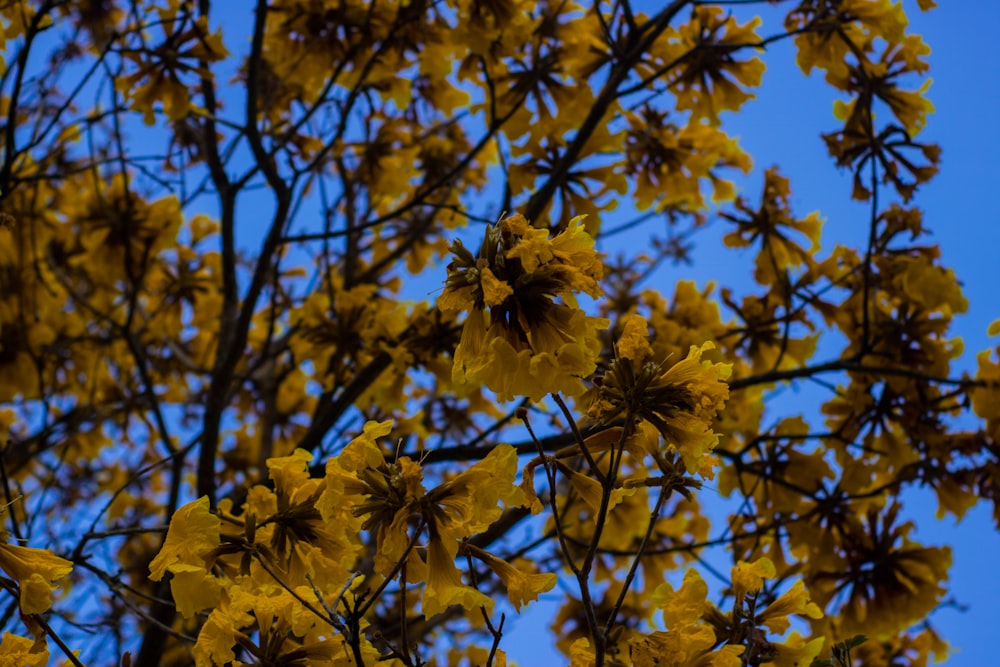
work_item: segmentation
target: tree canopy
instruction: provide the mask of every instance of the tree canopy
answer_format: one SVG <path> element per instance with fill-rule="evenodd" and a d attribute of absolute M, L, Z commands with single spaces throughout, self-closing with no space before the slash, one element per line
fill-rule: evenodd
<path fill-rule="evenodd" d="M 920 187 L 937 174 L 941 150 L 919 136 L 930 115 L 928 45 L 909 29 L 906 12 L 933 11 L 934 0 L 661 0 L 256 0 L 7 0 L 0 3 L 0 471 L 4 508 L 0 554 L 1 664 L 145 665 L 500 665 L 525 631 L 516 618 L 543 596 L 559 605 L 544 633 L 575 666 L 923 665 L 949 650 L 928 616 L 946 598 L 950 547 L 918 542 L 905 510 L 910 488 L 932 489 L 941 518 L 987 502 L 1000 524 L 1000 351 L 966 352 L 951 325 L 968 306 L 957 275 L 943 262 L 919 207 Z M 799 210 L 793 173 L 755 164 L 726 126 L 752 99 L 778 42 L 792 42 L 798 68 L 828 83 L 834 115 L 815 119 L 830 160 L 852 178 L 842 195 L 871 205 L 852 244 L 823 245 L 823 213 Z M 724 229 L 722 253 L 754 259 L 739 285 L 662 280 L 664 267 L 700 262 L 709 228 Z M 756 173 L 763 189 L 743 192 L 734 181 Z M 787 401 L 780 391 L 808 384 L 807 400 Z M 732 568 L 720 573 L 705 559 L 722 553 Z"/>

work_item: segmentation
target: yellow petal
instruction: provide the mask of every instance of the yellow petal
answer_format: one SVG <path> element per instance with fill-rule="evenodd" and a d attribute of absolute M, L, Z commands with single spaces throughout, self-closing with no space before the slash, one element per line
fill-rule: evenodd
<path fill-rule="evenodd" d="M 651 357 L 653 353 L 648 341 L 648 324 L 645 318 L 637 314 L 630 314 L 622 318 L 623 329 L 616 347 L 619 357 L 629 359 L 640 365 Z"/>
<path fill-rule="evenodd" d="M 216 607 L 221 599 L 222 586 L 215 577 L 201 568 L 194 566 L 175 565 L 172 569 L 173 575 L 170 584 L 177 611 L 181 613 L 185 619 L 192 619 L 197 612 Z"/>
<path fill-rule="evenodd" d="M 429 543 L 427 559 L 428 571 L 427 583 L 423 600 L 423 612 L 428 618 L 444 611 L 451 605 L 460 605 L 468 610 L 482 606 L 490 608 L 494 603 L 493 599 L 462 583 L 461 575 L 454 563 L 454 552 L 449 552 L 449 546 L 439 537 L 432 537 Z M 451 543 L 457 551 L 457 544 Z"/>
<path fill-rule="evenodd" d="M 480 283 L 483 289 L 485 305 L 491 307 L 501 305 L 507 298 L 513 294 L 513 290 L 507 282 L 499 280 L 488 267 L 484 267 L 480 272 Z"/>
<path fill-rule="evenodd" d="M 160 551 L 150 564 L 150 578 L 154 581 L 160 581 L 165 573 L 177 564 L 205 567 L 204 556 L 220 545 L 220 519 L 210 512 L 208 496 L 203 496 L 177 510 L 170 523 L 166 539 Z"/>

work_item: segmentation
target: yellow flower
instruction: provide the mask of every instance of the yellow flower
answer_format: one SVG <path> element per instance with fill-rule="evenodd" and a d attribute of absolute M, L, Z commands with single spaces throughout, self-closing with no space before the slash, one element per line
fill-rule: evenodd
<path fill-rule="evenodd" d="M 597 332 L 607 326 L 607 320 L 587 316 L 576 304 L 576 292 L 599 297 L 603 265 L 593 248 L 594 240 L 584 229 L 583 216 L 572 219 L 566 229 L 550 240 L 548 230 L 532 228 L 522 216 L 515 215 L 488 229 L 477 257 L 456 240 L 450 248 L 455 258 L 437 307 L 446 312 L 468 312 L 454 357 L 452 380 L 457 384 L 483 385 L 495 392 L 501 402 L 519 395 L 537 400 L 554 391 L 578 396 L 584 388 L 580 379 L 593 373 L 601 346 Z"/>
<path fill-rule="evenodd" d="M 679 631 L 657 632 L 635 639 L 630 646 L 634 667 L 741 667 L 743 663 L 741 656 L 745 646 L 733 644 L 722 645 L 716 652 L 711 650 L 716 642 L 714 632 L 708 626 L 689 626 Z"/>
<path fill-rule="evenodd" d="M 702 190 L 705 185 L 713 188 L 713 200 L 718 202 L 732 199 L 734 192 L 732 182 L 721 178 L 719 171 L 723 168 L 737 168 L 746 173 L 751 169 L 752 162 L 749 156 L 741 150 L 737 142 L 722 131 L 695 118 L 690 118 L 682 128 L 667 120 L 667 115 L 646 107 L 639 113 L 626 113 L 629 124 L 625 149 L 627 174 L 636 180 L 635 205 L 640 210 L 648 209 L 655 203 L 658 210 L 664 209 L 694 212 L 707 207 Z"/>
<path fill-rule="evenodd" d="M 329 469 L 332 462 L 336 461 L 337 467 L 352 472 L 356 472 L 365 468 L 377 468 L 386 462 L 377 440 L 388 435 L 392 431 L 393 420 L 389 419 L 381 422 L 369 421 L 364 424 L 362 434 L 355 438 L 348 444 L 337 458 L 331 460 L 327 467 Z"/>
<path fill-rule="evenodd" d="M 622 332 L 616 345 L 617 356 L 640 362 L 652 357 L 653 353 L 648 341 L 648 324 L 644 317 L 636 314 L 629 314 L 621 319 Z"/>
<path fill-rule="evenodd" d="M 391 433 L 392 419 L 381 422 L 370 421 L 365 424 L 363 433 L 348 444 L 340 455 L 327 462 L 325 487 L 316 501 L 316 507 L 326 522 L 334 521 L 339 514 L 349 514 L 351 518 L 365 518 L 359 528 L 373 533 L 377 536 L 378 546 L 375 556 L 375 569 L 382 574 L 388 573 L 402 556 L 410 539 L 408 533 L 409 519 L 416 510 L 418 502 L 425 494 L 421 479 L 422 472 L 419 465 L 405 456 L 390 464 L 385 459 L 377 439 Z"/>
<path fill-rule="evenodd" d="M 428 618 L 444 611 L 451 605 L 460 605 L 467 609 L 474 609 L 483 606 L 490 608 L 494 603 L 493 599 L 462 583 L 461 574 L 454 563 L 458 544 L 456 540 L 440 535 L 438 531 L 432 529 L 427 551 L 427 581 L 423 599 L 423 612 Z"/>
<path fill-rule="evenodd" d="M 692 13 L 691 20 L 680 27 L 675 39 L 669 41 L 661 54 L 669 62 L 676 61 L 679 66 L 670 69 L 677 72 L 668 85 L 677 98 L 676 109 L 690 110 L 693 118 L 707 118 L 714 126 L 719 124 L 718 112 L 725 110 L 737 110 L 748 100 L 754 97 L 740 86 L 752 88 L 760 85 L 765 68 L 764 62 L 756 57 L 745 60 L 734 59 L 732 44 L 749 44 L 760 41 L 755 29 L 762 23 L 758 16 L 739 26 L 734 17 L 719 7 L 698 6 Z M 684 59 L 683 55 L 693 51 L 704 52 L 702 57 Z"/>
<path fill-rule="evenodd" d="M 308 464 L 313 460 L 313 454 L 297 447 L 291 456 L 269 458 L 265 461 L 271 479 L 277 492 L 287 498 L 289 502 L 297 501 L 304 497 L 308 498 L 319 484 L 320 480 L 310 478 Z"/>
<path fill-rule="evenodd" d="M 661 608 L 664 622 L 668 629 L 679 628 L 697 621 L 702 615 L 705 609 L 708 587 L 698 572 L 693 569 L 688 569 L 685 574 L 681 588 L 676 592 L 669 583 L 660 584 L 654 592 L 652 602 Z"/>
<path fill-rule="evenodd" d="M 634 667 L 739 667 L 742 663 L 740 657 L 745 649 L 742 645 L 728 644 L 712 651 L 717 642 L 715 630 L 702 620 L 707 610 L 713 608 L 707 602 L 708 586 L 695 570 L 687 569 L 681 589 L 675 591 L 669 583 L 661 584 L 653 593 L 653 603 L 661 608 L 667 631 L 638 637 L 632 641 L 631 646 Z"/>
<path fill-rule="evenodd" d="M 350 374 L 355 363 L 376 349 L 380 351 L 385 348 L 386 341 L 395 341 L 408 325 L 404 306 L 385 293 L 393 289 L 390 284 L 383 287 L 372 284 L 345 286 L 343 278 L 331 278 L 327 289 L 314 291 L 291 315 L 296 330 L 288 342 L 296 361 L 310 361 L 314 371 L 314 379 L 328 387 L 345 380 L 345 374 Z"/>
<path fill-rule="evenodd" d="M 889 636 L 905 629 L 922 618 L 938 605 L 943 594 L 951 561 L 951 550 L 946 547 L 925 547 L 910 540 L 908 536 L 914 525 L 909 522 L 894 526 L 900 507 L 894 504 L 887 510 L 871 509 L 864 518 L 853 517 L 834 533 L 840 543 L 831 545 L 838 557 L 814 566 L 815 570 L 809 574 L 810 591 L 819 604 L 824 605 L 838 597 L 847 599 L 838 612 L 844 634 L 860 633 L 878 637 Z M 793 598 L 788 604 L 802 604 Z"/>
<path fill-rule="evenodd" d="M 878 98 L 888 106 L 910 136 L 918 134 L 925 124 L 927 115 L 934 111 L 934 106 L 925 96 L 931 82 L 928 78 L 917 91 L 901 90 L 898 86 L 906 75 L 921 74 L 927 71 L 928 65 L 924 58 L 930 53 L 930 49 L 918 35 L 908 35 L 885 47 L 878 63 L 867 59 L 836 74 L 828 74 L 827 79 L 833 86 L 857 96 L 848 103 L 840 103 L 835 107 L 837 111 L 844 114 L 841 118 L 849 128 L 864 128 L 874 97 Z"/>
<path fill-rule="evenodd" d="M 165 113 L 174 122 L 184 117 L 191 109 L 190 90 L 190 81 L 197 77 L 211 77 L 211 72 L 199 63 L 219 61 L 229 55 L 223 44 L 222 31 L 209 32 L 207 18 L 202 16 L 196 21 L 197 29 L 190 29 L 186 20 L 178 14 L 178 5 L 169 2 L 167 8 L 158 8 L 159 24 L 164 32 L 162 45 L 155 49 L 136 50 L 128 52 L 129 59 L 139 66 L 139 70 L 119 80 L 116 86 L 131 98 L 133 109 L 143 111 L 144 124 L 151 125 L 155 124 L 154 104 L 161 101 Z"/>
<path fill-rule="evenodd" d="M 814 619 L 823 618 L 823 613 L 819 606 L 811 601 L 809 594 L 802 580 L 798 580 L 789 590 L 772 603 L 761 613 L 756 616 L 757 622 L 768 627 L 771 631 L 777 634 L 783 634 L 789 627 L 787 616 L 793 614 L 805 616 Z"/>
<path fill-rule="evenodd" d="M 987 422 L 986 431 L 995 439 L 1000 439 L 1000 361 L 993 361 L 993 355 L 990 350 L 983 350 L 977 354 L 978 369 L 975 378 L 979 382 L 983 383 L 987 386 L 976 387 L 970 392 L 972 407 L 975 414 Z M 990 325 L 990 330 L 1000 327 L 1000 320 Z M 1000 359 L 1000 347 L 998 347 L 996 356 Z"/>
<path fill-rule="evenodd" d="M 230 664 L 236 657 L 232 649 L 237 645 L 236 634 L 237 630 L 232 618 L 220 607 L 212 610 L 199 632 L 196 642 L 192 650 L 196 665 L 223 665 Z"/>
<path fill-rule="evenodd" d="M 506 253 L 507 257 L 518 258 L 524 271 L 531 273 L 537 270 L 541 264 L 550 262 L 554 256 L 549 239 L 549 234 L 547 230 L 532 227 L 525 217 L 519 215 L 514 215 L 502 221 L 502 231 L 519 239 Z"/>
<path fill-rule="evenodd" d="M 569 667 L 589 667 L 594 664 L 596 660 L 596 656 L 591 646 L 590 640 L 585 637 L 580 637 L 573 642 L 569 650 L 569 654 L 571 662 Z"/>
<path fill-rule="evenodd" d="M 744 561 L 739 561 L 736 566 L 732 568 L 732 587 L 736 606 L 741 605 L 746 594 L 762 590 L 764 580 L 772 578 L 776 575 L 776 570 L 772 561 L 764 556 L 751 563 Z"/>
<path fill-rule="evenodd" d="M 663 436 L 668 444 L 682 454 L 687 472 L 693 473 L 702 469 L 705 456 L 718 444 L 718 435 L 712 431 L 712 422 L 729 397 L 728 386 L 725 382 L 731 372 L 732 365 L 701 360 L 702 353 L 715 347 L 714 343 L 706 342 L 701 347 L 691 346 L 687 357 L 664 372 L 661 366 L 649 360 L 650 347 L 641 345 L 636 341 L 646 327 L 644 318 L 632 316 L 626 319 L 625 337 L 618 347 L 619 357 L 611 363 L 608 371 L 600 380 L 597 396 L 589 411 L 591 417 L 598 421 L 608 422 L 624 414 L 650 422 Z"/>
<path fill-rule="evenodd" d="M 221 585 L 209 571 L 211 554 L 220 544 L 220 519 L 210 512 L 208 496 L 203 496 L 177 510 L 171 520 L 166 539 L 159 553 L 150 563 L 150 580 L 160 581 L 167 572 L 172 573 L 171 588 L 177 609 L 187 618 L 191 618 L 196 612 L 214 606 L 221 597 Z"/>
<path fill-rule="evenodd" d="M 39 614 L 48 610 L 52 605 L 51 593 L 56 587 L 52 584 L 70 573 L 73 567 L 71 562 L 56 556 L 48 550 L 5 544 L 0 544 L 0 568 L 19 583 L 20 595 L 20 608 L 23 614 Z"/>
<path fill-rule="evenodd" d="M 794 38 L 798 52 L 797 61 L 804 74 L 808 75 L 814 66 L 824 70 L 834 77 L 841 75 L 847 70 L 849 50 L 876 37 L 880 37 L 891 44 L 902 40 L 907 23 L 906 15 L 901 4 L 887 0 L 844 0 L 839 3 L 803 3 L 788 14 L 785 25 L 788 30 L 797 31 L 809 25 L 815 29 L 803 31 Z M 923 6 L 927 0 L 917 0 Z"/>
<path fill-rule="evenodd" d="M 505 282 L 498 280 L 489 269 L 484 267 L 481 273 L 481 282 L 484 294 L 484 304 L 491 307 L 501 305 L 507 298 L 513 294 L 513 289 Z"/>
<path fill-rule="evenodd" d="M 176 511 L 170 523 L 165 541 L 160 551 L 150 564 L 150 578 L 154 581 L 160 581 L 167 571 L 172 571 L 177 564 L 203 566 L 209 553 L 219 545 L 220 538 L 219 533 L 220 519 L 211 513 L 208 496 L 204 496 L 183 506 Z"/>
<path fill-rule="evenodd" d="M 600 482 L 571 468 L 558 460 L 556 464 L 561 473 L 567 477 L 573 489 L 593 512 L 596 516 L 599 512 L 603 495 L 603 487 Z M 614 488 L 611 492 L 608 504 L 607 511 L 621 503 L 625 495 L 633 493 L 635 489 Z"/>
<path fill-rule="evenodd" d="M 303 607 L 301 599 L 313 605 L 320 604 L 311 587 L 299 586 L 293 593 L 275 584 L 267 584 L 248 590 L 248 581 L 244 580 L 230 589 L 227 600 L 212 611 L 199 633 L 193 652 L 196 665 L 223 665 L 232 663 L 235 658 L 233 648 L 238 645 L 255 657 L 268 656 L 273 664 L 328 664 L 342 646 L 319 629 L 317 617 Z"/>
<path fill-rule="evenodd" d="M 755 280 L 764 285 L 775 285 L 789 268 L 810 267 L 814 264 L 813 255 L 818 251 L 823 221 L 818 212 L 813 212 L 800 220 L 791 214 L 790 194 L 790 181 L 772 167 L 766 171 L 761 203 L 757 209 L 752 208 L 740 197 L 734 206 L 739 213 L 723 213 L 722 217 L 735 224 L 737 229 L 725 235 L 723 240 L 726 246 L 740 248 L 758 244 L 760 248 L 756 258 Z M 809 242 L 807 247 L 795 236 L 803 236 Z"/>
<path fill-rule="evenodd" d="M 177 611 L 187 619 L 192 618 L 197 612 L 214 607 L 221 600 L 222 584 L 209 572 L 199 566 L 180 564 L 170 566 L 172 577 L 170 581 L 172 594 Z"/>
<path fill-rule="evenodd" d="M 0 667 L 44 667 L 49 664 L 49 653 L 43 641 L 36 641 L 4 631 L 0 647 Z"/>
<path fill-rule="evenodd" d="M 813 659 L 817 658 L 824 645 L 825 637 L 819 637 L 808 642 L 797 632 L 792 632 L 783 643 L 772 645 L 775 651 L 775 656 L 770 663 L 776 667 L 802 667 L 812 664 Z"/>
<path fill-rule="evenodd" d="M 713 417 L 724 405 L 729 395 L 728 385 L 724 382 L 731 374 L 732 364 L 716 363 L 701 359 L 703 352 L 716 348 L 713 342 L 707 342 L 698 347 L 692 345 L 686 358 L 672 367 L 659 378 L 661 382 L 685 388 L 692 396 L 692 413 L 699 417 Z"/>
<path fill-rule="evenodd" d="M 517 471 L 517 452 L 511 445 L 501 445 L 491 450 L 486 457 L 458 475 L 427 493 L 425 499 L 445 509 L 447 516 L 441 517 L 441 524 L 463 536 L 471 535 L 485 530 L 501 515 L 503 507 L 520 506 L 525 502 L 522 490 L 513 484 Z"/>
<path fill-rule="evenodd" d="M 725 645 L 715 652 L 711 651 L 716 643 L 716 634 L 712 627 L 701 620 L 708 606 L 707 602 L 708 586 L 695 570 L 687 569 L 681 589 L 675 591 L 669 583 L 662 584 L 654 591 L 653 602 L 661 608 L 667 631 L 657 632 L 634 639 L 630 646 L 635 667 L 653 667 L 659 665 L 670 667 L 739 667 L 742 663 L 739 657 L 745 648 L 739 645 Z"/>
<path fill-rule="evenodd" d="M 944 663 L 949 657 L 949 647 L 932 627 L 926 627 L 918 634 L 902 633 L 878 639 L 869 639 L 852 650 L 852 656 L 856 664 L 867 665 L 888 665 L 899 664 L 899 656 L 906 656 L 907 665 L 928 665 L 932 663 Z"/>
<path fill-rule="evenodd" d="M 535 601 L 541 593 L 551 590 L 557 584 L 558 576 L 554 573 L 528 574 L 507 562 L 480 549 L 470 546 L 473 555 L 481 560 L 498 575 L 507 590 L 508 598 L 518 612 L 527 601 Z"/>

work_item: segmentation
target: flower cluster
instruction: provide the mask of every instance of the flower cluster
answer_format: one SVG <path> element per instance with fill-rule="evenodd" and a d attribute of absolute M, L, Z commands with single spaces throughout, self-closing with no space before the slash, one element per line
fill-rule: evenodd
<path fill-rule="evenodd" d="M 608 326 L 608 320 L 589 316 L 578 306 L 574 295 L 581 292 L 595 298 L 602 293 L 598 283 L 604 268 L 593 247 L 594 239 L 586 233 L 582 215 L 571 220 L 567 228 L 551 239 L 548 230 L 533 228 L 523 216 L 515 215 L 488 229 L 478 255 L 474 256 L 457 239 L 450 248 L 455 257 L 450 266 L 445 290 L 438 300 L 438 307 L 446 312 L 466 311 L 467 315 L 454 359 L 453 378 L 457 384 L 486 385 L 503 402 L 519 395 L 536 400 L 555 390 L 576 396 L 585 390 L 581 380 L 594 372 L 600 347 L 598 332 Z"/>
<path fill-rule="evenodd" d="M 703 354 L 716 346 L 710 341 L 700 346 L 691 346 L 687 357 L 666 369 L 652 358 L 653 353 L 647 338 L 648 323 L 641 315 L 630 315 L 623 318 L 622 334 L 616 346 L 617 355 L 600 381 L 597 396 L 589 411 L 590 416 L 597 421 L 608 422 L 619 417 L 650 423 L 663 437 L 667 446 L 679 452 L 689 473 L 701 470 L 707 455 L 719 442 L 719 435 L 712 430 L 712 422 L 727 400 L 730 392 L 724 380 L 730 376 L 731 365 L 702 359 Z"/>
<path fill-rule="evenodd" d="M 311 455 L 303 451 L 266 460 L 272 484 L 252 487 L 241 509 L 226 501 L 214 512 L 205 496 L 184 506 L 173 516 L 163 547 L 150 564 L 150 578 L 157 582 L 169 574 L 171 589 L 178 610 L 186 619 L 211 608 L 208 619 L 201 627 L 194 650 L 197 665 L 222 665 L 237 659 L 235 651 L 245 651 L 259 659 L 310 659 L 312 664 L 347 664 L 333 658 L 343 654 L 344 631 L 351 623 L 363 623 L 374 593 L 396 581 L 401 591 L 414 590 L 423 616 L 430 618 L 456 607 L 466 610 L 491 609 L 494 599 L 463 580 L 455 558 L 476 559 L 493 572 L 517 609 L 556 584 L 556 574 L 536 572 L 508 562 L 466 541 L 486 529 L 508 508 L 523 505 L 523 493 L 514 483 L 517 455 L 510 446 L 497 447 L 479 463 L 427 490 L 420 465 L 406 456 L 388 462 L 378 440 L 390 434 L 392 423 L 367 422 L 363 432 L 327 463 L 323 477 L 310 475 Z M 366 639 L 357 649 L 370 659 L 378 659 L 379 651 Z M 376 545 L 374 561 L 363 561 L 365 536 Z"/>

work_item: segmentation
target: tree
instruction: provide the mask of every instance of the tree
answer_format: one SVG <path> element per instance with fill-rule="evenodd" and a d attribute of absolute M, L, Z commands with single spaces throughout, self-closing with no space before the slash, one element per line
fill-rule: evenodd
<path fill-rule="evenodd" d="M 940 150 L 917 136 L 928 116 L 926 44 L 908 31 L 903 5 L 891 0 L 819 0 L 631 3 L 506 0 L 258 0 L 251 16 L 210 0 L 10 0 L 0 5 L 6 23 L 0 134 L 0 384 L 6 536 L 0 555 L 7 600 L 0 656 L 12 664 L 46 664 L 51 655 L 76 664 L 505 664 L 509 619 L 547 592 L 562 600 L 550 636 L 573 665 L 804 665 L 819 657 L 857 665 L 922 664 L 947 648 L 926 618 L 946 594 L 949 548 L 918 543 L 900 513 L 910 487 L 933 488 L 942 513 L 960 517 L 977 502 L 992 502 L 997 520 L 1000 363 L 983 351 L 974 377 L 952 370 L 963 351 L 948 331 L 967 304 L 954 272 L 942 264 L 913 198 L 937 170 Z M 802 72 L 822 74 L 836 97 L 836 124 L 822 135 L 833 161 L 853 175 L 852 197 L 872 205 L 858 245 L 820 251 L 821 216 L 791 210 L 792 181 L 775 167 L 763 172 L 763 192 L 737 195 L 732 179 L 754 167 L 725 126 L 760 86 L 768 45 L 792 39 Z M 711 223 L 727 226 L 726 246 L 755 255 L 751 281 L 719 289 L 686 281 L 658 291 L 651 279 L 665 265 L 698 259 L 695 244 Z M 702 557 L 722 549 L 733 562 L 723 595 L 709 603 Z M 776 391 L 811 380 L 828 391 L 815 406 L 789 405 Z M 707 510 L 721 493 L 735 508 L 725 525 L 712 526 Z M 765 27 L 753 10 L 781 17 Z"/>

